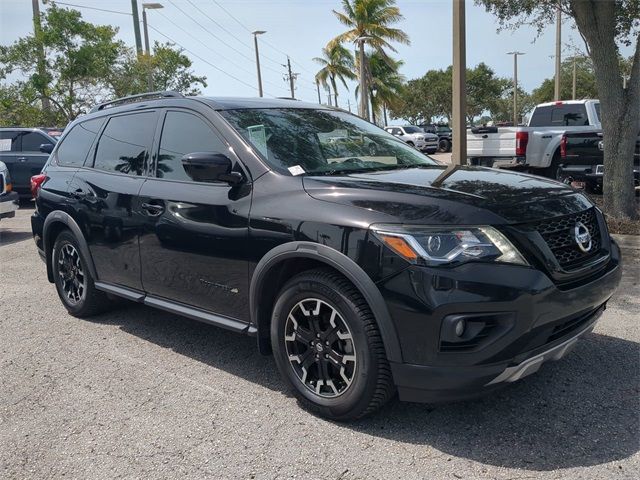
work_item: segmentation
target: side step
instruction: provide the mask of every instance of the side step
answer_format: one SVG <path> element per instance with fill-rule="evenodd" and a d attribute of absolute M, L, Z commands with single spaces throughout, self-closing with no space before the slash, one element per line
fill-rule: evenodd
<path fill-rule="evenodd" d="M 99 290 L 136 302 L 140 303 L 195 320 L 239 333 L 244 333 L 253 336 L 257 333 L 257 329 L 249 324 L 240 320 L 215 314 L 169 300 L 147 295 L 137 290 L 125 287 L 117 286 L 102 282 L 95 282 L 95 287 Z"/>

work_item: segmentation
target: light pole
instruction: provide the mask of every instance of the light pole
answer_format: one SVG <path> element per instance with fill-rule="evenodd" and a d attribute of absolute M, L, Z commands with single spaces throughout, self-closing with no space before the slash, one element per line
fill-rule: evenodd
<path fill-rule="evenodd" d="M 452 127 L 453 141 L 451 163 L 453 165 L 462 165 L 466 160 L 467 151 L 466 118 L 466 37 L 465 4 L 464 0 L 453 0 L 453 68 L 452 91 L 453 95 L 452 102 Z"/>
<path fill-rule="evenodd" d="M 263 97 L 263 92 L 261 74 L 259 56 L 259 52 L 258 45 L 257 36 L 266 33 L 266 31 L 257 30 L 252 32 L 252 34 L 254 37 L 254 41 L 256 61 L 257 75 L 258 83 L 259 97 Z"/>
<path fill-rule="evenodd" d="M 560 83 L 561 67 L 561 22 L 562 18 L 561 11 L 559 3 L 557 8 L 556 23 L 556 43 L 555 66 L 555 74 L 554 101 L 561 101 L 561 95 L 560 91 L 561 87 Z"/>
<path fill-rule="evenodd" d="M 357 43 L 359 48 L 359 73 L 360 93 L 359 112 L 359 116 L 369 122 L 369 103 L 367 85 L 365 60 L 366 61 L 364 46 L 366 41 L 373 38 L 369 36 L 361 36 L 355 39 L 355 43 Z"/>
<path fill-rule="evenodd" d="M 524 55 L 523 52 L 514 51 L 512 52 L 508 52 L 509 55 L 513 55 L 514 63 L 514 75 L 513 86 L 514 90 L 513 93 L 513 127 L 518 125 L 517 95 L 518 81 L 518 66 L 517 59 L 518 55 Z"/>
<path fill-rule="evenodd" d="M 147 18 L 146 10 L 160 9 L 164 8 L 162 4 L 158 3 L 142 3 L 143 10 L 142 14 L 143 20 L 144 37 L 145 47 L 145 52 L 147 56 L 151 56 L 148 31 Z M 153 90 L 153 76 L 151 64 L 149 64 L 148 79 L 148 90 L 151 91 Z M 148 59 L 150 62 L 150 58 Z"/>
<path fill-rule="evenodd" d="M 138 10 L 137 0 L 131 0 L 132 8 L 132 14 L 134 25 L 134 30 L 136 45 L 136 51 L 139 56 L 142 52 L 142 47 L 141 43 L 139 23 Z"/>

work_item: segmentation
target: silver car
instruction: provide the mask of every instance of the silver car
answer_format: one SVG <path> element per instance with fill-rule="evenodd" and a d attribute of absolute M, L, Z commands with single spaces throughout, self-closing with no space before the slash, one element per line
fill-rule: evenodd
<path fill-rule="evenodd" d="M 414 147 L 419 150 L 430 154 L 435 153 L 438 149 L 438 136 L 434 134 L 425 132 L 420 127 L 414 126 L 386 126 L 385 130 L 395 136 L 403 140 L 409 145 Z"/>

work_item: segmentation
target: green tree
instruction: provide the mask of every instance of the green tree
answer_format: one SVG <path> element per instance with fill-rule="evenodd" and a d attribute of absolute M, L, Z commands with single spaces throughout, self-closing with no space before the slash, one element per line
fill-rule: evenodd
<path fill-rule="evenodd" d="M 110 26 L 97 26 L 82 20 L 80 12 L 73 10 L 62 9 L 52 4 L 42 16 L 42 28 L 38 39 L 33 35 L 21 38 L 9 46 L 0 46 L 0 63 L 4 64 L 0 71 L 0 77 L 5 78 L 7 74 L 14 72 L 20 73 L 27 78 L 25 86 L 35 89 L 41 97 L 49 99 L 55 110 L 55 115 L 70 121 L 84 111 L 104 94 L 104 81 L 113 65 L 124 50 L 124 44 L 114 38 L 118 30 Z M 46 79 L 39 75 L 35 60 L 42 45 L 45 50 L 45 63 Z"/>
<path fill-rule="evenodd" d="M 371 52 L 367 52 L 366 59 L 368 67 L 368 74 L 367 83 L 369 86 L 369 99 L 371 106 L 372 120 L 375 124 L 377 119 L 384 113 L 384 122 L 387 123 L 386 110 L 396 108 L 401 104 L 401 92 L 404 86 L 405 79 L 399 72 L 400 67 L 405 63 L 400 60 L 395 60 L 389 57 L 384 57 L 377 51 Z M 359 85 L 356 88 L 356 99 L 359 95 Z"/>
<path fill-rule="evenodd" d="M 576 99 L 593 98 L 597 98 L 598 94 L 596 86 L 595 75 L 592 62 L 590 58 L 585 56 L 575 56 L 576 70 Z M 573 71 L 573 57 L 563 61 L 561 65 L 561 99 L 565 100 L 572 99 Z M 553 101 L 555 90 L 555 78 L 546 78 L 540 86 L 532 91 L 532 98 L 536 104 Z"/>
<path fill-rule="evenodd" d="M 350 42 L 356 42 L 359 38 L 359 54 L 358 59 L 364 73 L 358 72 L 359 83 L 361 91 L 368 92 L 366 79 L 369 74 L 365 53 L 365 44 L 378 52 L 387 60 L 385 49 L 397 52 L 390 42 L 396 42 L 406 44 L 410 43 L 408 35 L 403 31 L 392 26 L 403 19 L 399 9 L 395 4 L 395 0 L 342 0 L 342 12 L 332 10 L 340 22 L 349 29 L 329 42 L 329 49 L 334 45 Z M 361 114 L 367 116 L 366 108 Z"/>
<path fill-rule="evenodd" d="M 322 57 L 316 57 L 312 59 L 322 67 L 315 76 L 316 81 L 331 91 L 332 87 L 335 100 L 335 106 L 338 107 L 338 93 L 336 79 L 340 80 L 344 87 L 348 90 L 346 79 L 352 80 L 357 77 L 353 71 L 355 67 L 353 56 L 350 51 L 341 44 L 337 43 L 326 47 L 322 49 Z"/>
<path fill-rule="evenodd" d="M 556 12 L 559 7 L 565 16 L 573 20 L 586 44 L 587 52 L 592 59 L 598 94 L 601 105 L 601 122 L 607 147 L 604 152 L 604 162 L 606 174 L 604 178 L 604 208 L 609 215 L 619 218 L 638 218 L 633 177 L 630 173 L 633 167 L 633 154 L 636 138 L 640 129 L 640 28 L 640 0 L 599 1 L 595 0 L 475 0 L 498 17 L 499 25 L 515 28 L 526 23 L 536 25 L 539 31 L 555 21 Z M 619 60 L 621 45 L 634 46 L 633 63 L 627 82 L 623 81 L 623 67 Z"/>
<path fill-rule="evenodd" d="M 192 70 L 192 61 L 179 49 L 175 48 L 170 44 L 161 44 L 155 41 L 151 55 L 136 55 L 133 49 L 129 49 L 119 60 L 110 73 L 107 80 L 116 97 L 120 97 L 149 91 L 148 77 L 150 72 L 152 77 L 151 91 L 172 90 L 180 92 L 186 95 L 197 95 L 201 93 L 199 86 L 207 87 L 206 76 L 196 76 Z"/>
<path fill-rule="evenodd" d="M 485 111 L 494 112 L 497 106 L 497 102 L 508 88 L 510 81 L 496 76 L 493 70 L 482 62 L 472 69 L 467 69 L 467 79 L 466 83 L 467 97 L 467 120 L 470 124 Z"/>
<path fill-rule="evenodd" d="M 25 82 L 14 82 L 13 84 L 7 85 L 0 85 L 0 127 L 29 125 L 30 126 L 63 126 L 67 123 L 65 118 L 55 117 L 55 112 L 47 112 L 43 109 L 41 101 L 41 95 L 32 84 Z"/>
<path fill-rule="evenodd" d="M 513 85 L 511 80 L 505 80 L 505 88 L 500 98 L 494 100 L 491 110 L 491 119 L 494 123 L 503 122 L 513 122 Z M 531 111 L 536 104 L 530 95 L 525 92 L 522 88 L 518 87 L 517 104 L 517 115 L 519 123 Z"/>

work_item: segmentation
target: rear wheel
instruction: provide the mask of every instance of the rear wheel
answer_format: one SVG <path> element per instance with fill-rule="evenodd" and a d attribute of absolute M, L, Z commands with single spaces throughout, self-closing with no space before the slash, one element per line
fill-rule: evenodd
<path fill-rule="evenodd" d="M 561 173 L 560 164 L 561 166 L 561 157 L 557 151 L 554 155 L 550 164 L 544 171 L 544 176 L 559 181 L 563 181 L 563 176 Z"/>
<path fill-rule="evenodd" d="M 108 309 L 112 303 L 105 293 L 95 289 L 94 281 L 87 266 L 87 261 L 82 254 L 75 236 L 70 231 L 63 231 L 57 237 L 54 246 L 52 256 L 54 279 L 57 292 L 63 304 L 69 313 L 77 317 L 86 317 L 100 313 Z"/>
<path fill-rule="evenodd" d="M 271 329 L 272 346 L 279 371 L 293 393 L 305 408 L 326 418 L 345 421 L 359 418 L 377 410 L 393 395 L 394 390 L 390 370 L 379 331 L 372 313 L 364 299 L 354 286 L 338 273 L 331 270 L 320 269 L 301 273 L 285 284 L 280 293 L 273 310 Z"/>
<path fill-rule="evenodd" d="M 443 138 L 439 140 L 438 148 L 440 152 L 448 152 L 450 148 L 450 142 L 446 139 Z"/>

